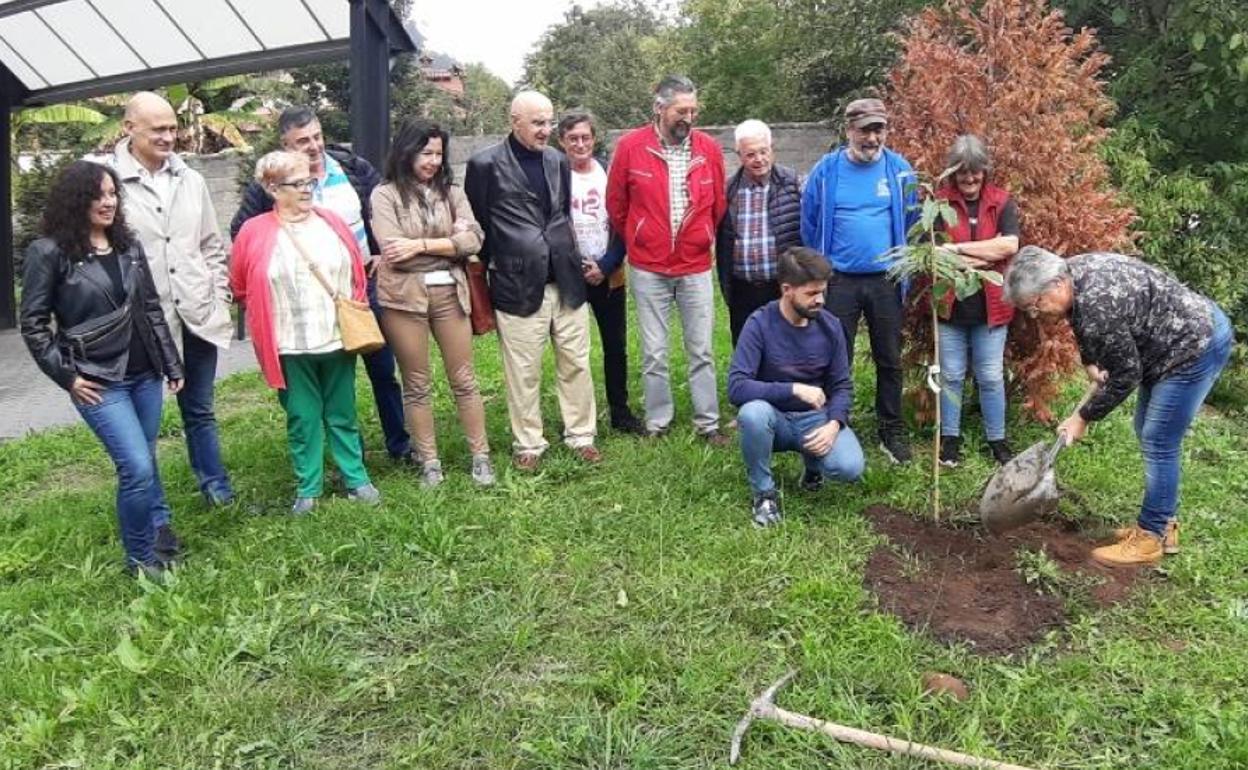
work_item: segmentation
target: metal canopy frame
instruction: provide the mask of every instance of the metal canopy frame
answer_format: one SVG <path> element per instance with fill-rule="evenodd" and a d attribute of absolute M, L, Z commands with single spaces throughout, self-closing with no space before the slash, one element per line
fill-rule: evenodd
<path fill-rule="evenodd" d="M 12 146 L 9 137 L 12 109 L 53 104 L 130 91 L 149 89 L 172 83 L 294 67 L 346 58 L 350 59 L 352 143 L 357 152 L 375 165 L 379 164 L 389 140 L 389 64 L 391 55 L 417 51 L 417 46 L 386 0 L 337 0 L 349 4 L 349 38 L 334 38 L 307 0 L 298 0 L 318 27 L 323 39 L 299 44 L 267 47 L 236 5 L 256 0 L 223 0 L 257 47 L 240 53 L 210 57 L 176 21 L 163 4 L 187 0 L 149 0 L 159 8 L 200 58 L 154 68 L 112 25 L 97 5 L 97 0 L 82 0 L 121 41 L 143 68 L 101 76 L 38 12 L 74 0 L 10 0 L 0 3 L 0 20 L 33 11 L 45 27 L 73 54 L 78 64 L 93 76 L 85 79 L 53 83 L 0 35 L 0 43 L 44 84 L 34 89 L 0 61 L 0 149 L 0 276 L 0 330 L 16 327 L 16 314 L 12 216 Z"/>

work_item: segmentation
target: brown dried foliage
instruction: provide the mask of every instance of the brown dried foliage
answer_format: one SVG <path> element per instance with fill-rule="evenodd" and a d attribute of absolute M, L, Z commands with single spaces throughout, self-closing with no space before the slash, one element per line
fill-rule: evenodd
<path fill-rule="evenodd" d="M 1062 255 L 1127 248 L 1133 211 L 1119 200 L 1096 148 L 1109 131 L 1103 126 L 1115 110 L 1099 76 L 1109 57 L 1099 49 L 1093 30 L 1072 31 L 1044 0 L 949 0 L 943 8 L 929 8 L 911 20 L 902 39 L 902 58 L 890 73 L 887 94 L 893 116 L 890 143 L 929 179 L 941 174 L 948 149 L 958 134 L 976 133 L 989 144 L 995 167 L 992 180 L 1010 191 L 1019 205 L 1023 244 L 1037 244 Z M 1050 404 L 1057 391 L 1060 375 L 1070 372 L 1079 361 L 1073 337 L 1066 324 L 1039 324 L 1019 314 L 1012 325 L 1006 355 L 1013 393 L 1022 395 L 1024 408 L 1043 421 L 1051 420 Z M 917 308 L 911 308 L 906 362 L 920 366 L 931 357 L 930 331 Z M 920 387 L 919 419 L 931 419 L 931 393 Z"/>

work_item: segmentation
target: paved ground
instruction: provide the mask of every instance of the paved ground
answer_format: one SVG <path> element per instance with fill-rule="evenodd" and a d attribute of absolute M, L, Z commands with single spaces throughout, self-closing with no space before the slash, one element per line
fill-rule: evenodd
<path fill-rule="evenodd" d="M 76 423 L 81 419 L 70 402 L 67 394 L 42 373 L 32 359 L 19 333 L 15 330 L 0 331 L 0 442 L 52 427 Z M 256 365 L 251 342 L 233 340 L 230 349 L 219 357 L 218 379 L 240 371 L 254 370 Z"/>

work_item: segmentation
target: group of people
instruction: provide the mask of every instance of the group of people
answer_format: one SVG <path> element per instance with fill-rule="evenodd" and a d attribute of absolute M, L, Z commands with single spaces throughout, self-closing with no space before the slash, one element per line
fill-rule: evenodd
<path fill-rule="evenodd" d="M 875 424 L 881 452 L 895 464 L 911 459 L 902 416 L 903 291 L 887 276 L 888 253 L 905 243 L 917 204 L 912 166 L 887 146 L 890 115 L 880 99 L 856 99 L 845 110 L 845 143 L 823 156 L 806 177 L 775 163 L 771 130 L 759 120 L 745 120 L 734 133 L 741 169 L 727 179 L 722 150 L 696 123 L 699 93 L 689 78 L 669 75 L 654 90 L 653 121 L 622 135 L 608 164 L 598 153 L 602 138 L 591 112 L 576 108 L 556 119 L 550 99 L 528 90 L 513 98 L 508 137 L 469 158 L 462 187 L 451 177 L 449 132 L 423 119 L 408 119 L 398 129 L 381 172 L 343 146 L 327 145 L 314 111 L 294 106 L 278 118 L 282 149 L 261 157 L 231 227 L 233 247 L 228 255 L 204 180 L 173 152 L 178 123 L 170 105 L 152 92 L 136 94 L 126 106 L 124 139 L 106 164 L 75 161 L 55 181 L 44 216 L 43 235 L 26 253 L 21 330 L 40 367 L 64 389 L 114 461 L 118 477 L 117 509 L 128 568 L 158 578 L 181 553 L 154 458 L 164 380 L 178 397 L 192 470 L 209 505 L 229 505 L 235 496 L 222 462 L 212 396 L 218 351 L 230 345 L 230 304 L 241 304 L 263 377 L 283 406 L 296 487 L 291 513 L 312 512 L 323 493 L 325 440 L 351 500 L 376 505 L 382 500 L 365 464 L 355 399 L 355 357 L 344 349 L 336 304 L 344 297 L 370 304 L 388 344 L 363 356 L 389 456 L 413 466 L 426 487 L 444 482 L 432 407 L 431 340 L 435 339 L 471 454 L 470 478 L 483 487 L 496 480 L 474 366 L 470 260 L 483 262 L 501 352 L 515 468 L 536 471 L 548 446 L 541 410 L 543 352 L 553 346 L 564 443 L 583 463 L 599 463 L 598 412 L 590 366 L 590 309 L 600 334 L 610 426 L 620 432 L 659 438 L 670 429 L 675 413 L 668 359 L 672 310 L 680 317 L 695 432 L 713 447 L 731 443 L 721 419 L 713 343 L 716 280 L 727 305 L 734 351 L 727 376 L 757 527 L 783 518 L 772 462 L 775 451 L 801 452 L 804 491 L 862 476 L 865 452 L 851 425 L 853 347 L 860 321 L 866 321 L 875 373 Z M 1058 427 L 1072 442 L 1139 387 L 1136 423 L 1146 465 L 1146 487 L 1138 523 L 1093 556 L 1108 564 L 1153 563 L 1177 549 L 1179 446 L 1197 409 L 1228 359 L 1233 339 L 1223 311 L 1156 268 L 1122 255 L 1090 254 L 1065 259 L 1020 242 L 1020 212 L 1008 193 L 991 181 L 991 160 L 982 139 L 960 136 L 949 151 L 950 179 L 937 191 L 959 215 L 944 225 L 950 250 L 971 267 L 1005 274 L 973 296 L 942 304 L 942 463 L 961 461 L 960 394 L 968 367 L 974 372 L 989 452 L 1006 463 L 1004 346 L 1015 310 L 1069 319 L 1097 393 Z M 628 403 L 627 283 L 640 329 L 644 410 L 638 417 Z"/>

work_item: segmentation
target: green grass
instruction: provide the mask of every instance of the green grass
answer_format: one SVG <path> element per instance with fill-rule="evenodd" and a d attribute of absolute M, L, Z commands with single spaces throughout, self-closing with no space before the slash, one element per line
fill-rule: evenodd
<path fill-rule="evenodd" d="M 431 493 L 376 451 L 368 461 L 387 502 L 378 510 L 332 499 L 306 520 L 280 517 L 293 492 L 280 409 L 255 375 L 236 376 L 219 390 L 225 454 L 244 504 L 222 512 L 207 511 L 195 495 L 173 409 L 167 410 L 161 454 L 165 485 L 192 556 L 169 588 L 154 587 L 123 577 L 113 515 L 112 469 L 97 442 L 80 426 L 0 445 L 0 768 L 696 768 L 725 766 L 729 733 L 753 696 L 791 666 L 801 673 L 778 700 L 789 709 L 875 731 L 1041 768 L 1242 768 L 1248 758 L 1248 428 L 1232 419 L 1203 415 L 1187 443 L 1184 548 L 1124 606 L 1077 614 L 1070 630 L 1013 659 L 989 659 L 935 643 L 877 612 L 862 586 L 862 565 L 877 541 L 859 513 L 872 502 L 925 510 L 928 463 L 893 469 L 871 448 L 864 483 L 805 496 L 796 490 L 797 458 L 780 462 L 788 519 L 780 529 L 759 532 L 748 525 L 748 495 L 737 450 L 712 450 L 690 435 L 682 364 L 674 365 L 679 429 L 657 444 L 605 435 L 606 463 L 586 469 L 556 446 L 537 477 L 503 471 L 497 488 L 478 492 L 467 477 L 468 454 L 440 374 L 437 405 L 447 485 Z M 1060 459 L 1060 475 L 1083 499 L 1065 512 L 1098 527 L 1130 519 L 1138 501 L 1142 472 L 1125 408 Z M 743 768 L 919 768 L 927 765 L 757 723 L 746 739 Z M 990 472 L 974 414 L 967 419 L 969 462 L 944 477 L 949 510 L 966 509 Z M 477 357 L 500 471 L 509 446 L 497 348 L 485 338 Z M 921 696 L 920 674 L 933 669 L 956 674 L 972 687 L 966 703 Z M 871 437 L 869 366 L 862 365 L 855 407 L 863 437 Z M 360 411 L 369 447 L 381 445 L 362 373 Z M 1019 448 L 1050 433 L 1015 417 L 1010 428 Z M 552 395 L 544 405 L 551 438 L 559 427 Z"/>

